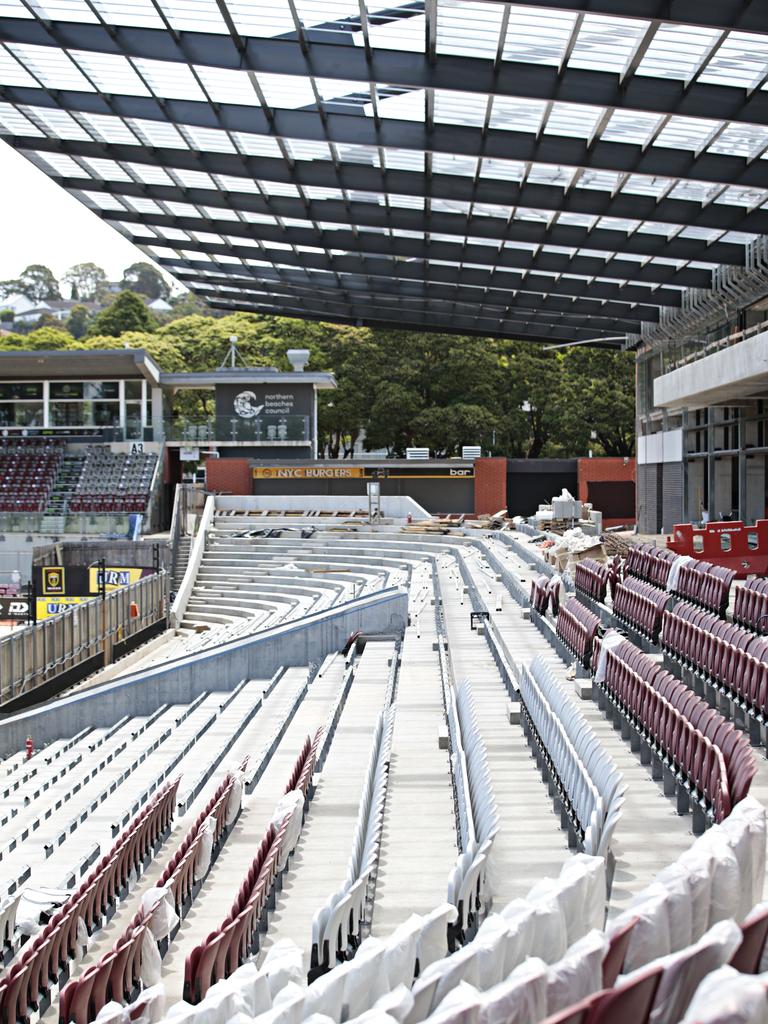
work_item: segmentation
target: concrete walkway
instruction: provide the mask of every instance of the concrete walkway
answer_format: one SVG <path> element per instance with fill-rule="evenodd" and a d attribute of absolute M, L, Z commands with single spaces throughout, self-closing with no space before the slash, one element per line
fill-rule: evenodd
<path fill-rule="evenodd" d="M 434 645 L 436 638 L 434 596 L 431 565 L 423 564 L 414 569 L 411 590 L 411 626 L 406 629 L 402 650 L 388 794 L 385 810 L 381 858 L 377 881 L 371 934 L 384 938 L 412 913 L 427 913 L 446 899 L 448 878 L 458 856 L 449 753 L 438 746 L 438 731 L 444 720 L 441 673 Z"/>
<path fill-rule="evenodd" d="M 567 678 L 568 669 L 533 623 L 523 618 L 522 608 L 508 596 L 502 603 L 502 611 L 491 613 L 512 656 L 519 662 L 531 661 L 536 654 L 542 654 L 558 679 L 582 712 L 603 746 L 623 774 L 628 787 L 621 819 L 614 834 L 613 847 L 616 863 L 610 913 L 620 912 L 629 902 L 633 894 L 651 882 L 656 874 L 679 856 L 693 841 L 690 816 L 677 816 L 673 802 L 664 796 L 660 785 L 652 779 L 648 769 L 608 722 L 593 701 L 581 699 L 576 695 L 573 680 Z M 529 588 L 532 571 L 506 546 L 499 542 L 491 542 L 495 553 Z M 466 560 L 475 578 L 484 578 L 471 556 Z"/>
<path fill-rule="evenodd" d="M 270 915 L 269 930 L 263 940 L 260 955 L 260 961 L 270 946 L 281 939 L 291 939 L 304 949 L 306 970 L 310 963 L 312 918 L 317 910 L 344 882 L 359 812 L 359 804 L 370 756 L 376 723 L 385 705 L 391 660 L 395 652 L 394 643 L 372 642 L 367 644 L 356 666 L 351 686 L 322 773 L 317 776 L 317 786 L 296 851 L 283 878 L 283 889 L 277 896 L 275 911 Z M 337 662 L 343 670 L 343 659 Z"/>
<path fill-rule="evenodd" d="M 495 839 L 489 878 L 494 899 L 494 909 L 499 910 L 512 899 L 525 896 L 532 885 L 544 876 L 556 876 L 569 855 L 566 833 L 561 831 L 546 790 L 519 725 L 510 725 L 505 714 L 508 697 L 484 636 L 470 629 L 470 606 L 454 563 L 442 557 L 439 573 L 451 655 L 457 684 L 468 679 L 474 696 L 480 732 L 485 744 L 501 825 Z"/>

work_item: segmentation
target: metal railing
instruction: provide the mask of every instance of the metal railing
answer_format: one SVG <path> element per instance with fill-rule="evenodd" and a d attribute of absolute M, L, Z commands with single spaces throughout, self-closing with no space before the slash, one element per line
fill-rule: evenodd
<path fill-rule="evenodd" d="M 111 663 L 113 647 L 164 619 L 166 615 L 166 573 L 162 571 L 133 584 L 108 593 L 104 599 L 94 598 L 39 623 L 16 631 L 0 640 L 0 706 L 30 691 L 102 653 L 105 665 Z"/>
<path fill-rule="evenodd" d="M 311 441 L 310 420 L 308 416 L 291 414 L 282 416 L 273 415 L 244 418 L 236 416 L 217 416 L 199 420 L 181 419 L 168 421 L 165 425 L 165 440 L 186 442 L 192 445 L 214 441 L 226 441 L 268 444 L 291 441 L 307 442 Z"/>

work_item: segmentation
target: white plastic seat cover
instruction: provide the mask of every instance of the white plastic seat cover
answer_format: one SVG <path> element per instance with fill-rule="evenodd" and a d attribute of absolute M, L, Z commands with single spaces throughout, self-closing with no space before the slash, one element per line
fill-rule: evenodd
<path fill-rule="evenodd" d="M 570 946 L 564 957 L 548 967 L 546 992 L 547 1014 L 551 1015 L 575 1003 L 597 991 L 602 987 L 603 969 L 603 961 L 609 946 L 605 933 L 595 928 Z"/>
<path fill-rule="evenodd" d="M 507 979 L 481 995 L 478 1024 L 536 1024 L 547 1015 L 547 965 L 540 959 L 531 957 L 518 966 Z"/>
<path fill-rule="evenodd" d="M 730 966 L 723 966 L 705 977 L 697 989 L 681 1024 L 768 1024 L 768 1000 L 766 996 L 766 975 L 748 975 L 740 973 Z"/>

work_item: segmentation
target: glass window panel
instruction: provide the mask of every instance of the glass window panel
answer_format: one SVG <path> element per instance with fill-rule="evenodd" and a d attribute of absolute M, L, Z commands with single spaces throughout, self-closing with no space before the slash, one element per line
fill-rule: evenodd
<path fill-rule="evenodd" d="M 51 46 L 43 46 L 23 44 L 8 44 L 7 48 L 20 63 L 45 87 L 90 92 L 97 91 L 64 50 Z M 14 84 L 36 84 L 19 82 Z"/>
<path fill-rule="evenodd" d="M 124 384 L 126 400 L 140 400 L 142 397 L 142 382 L 139 380 L 126 380 Z"/>
<path fill-rule="evenodd" d="M 768 68 L 768 41 L 765 36 L 740 32 L 730 32 L 725 40 L 712 56 L 700 76 L 698 80 L 705 83 L 730 86 L 743 89 L 754 89 L 763 79 Z"/>
<path fill-rule="evenodd" d="M 121 118 L 110 115 L 100 115 L 83 113 L 78 115 L 79 120 L 88 127 L 98 140 L 110 143 L 122 143 L 135 144 L 137 141 L 136 137 L 125 122 Z"/>
<path fill-rule="evenodd" d="M 138 70 L 155 95 L 165 98 L 174 98 L 204 102 L 206 97 L 189 66 L 177 62 L 141 59 L 137 59 L 135 63 Z"/>
<path fill-rule="evenodd" d="M 42 399 L 43 391 L 43 384 L 40 382 L 0 382 L 0 400 Z"/>
<path fill-rule="evenodd" d="M 0 404 L 0 426 L 35 426 L 42 427 L 44 418 L 43 409 L 43 403 L 29 402 L 9 402 Z"/>
<path fill-rule="evenodd" d="M 87 399 L 106 399 L 117 400 L 119 397 L 119 382 L 115 381 L 90 381 L 84 383 L 84 397 Z"/>
<path fill-rule="evenodd" d="M 189 149 L 188 144 L 176 127 L 167 122 L 131 118 L 128 122 L 135 131 L 141 141 L 159 148 L 172 148 Z"/>
<path fill-rule="evenodd" d="M 95 53 L 90 51 L 72 50 L 70 55 L 80 68 L 96 86 L 99 91 L 120 95 L 147 96 L 151 94 L 126 57 L 117 54 Z"/>
<path fill-rule="evenodd" d="M 685 25 L 662 23 L 636 70 L 636 75 L 682 80 L 687 80 L 692 77 L 717 41 L 719 33 L 714 29 Z"/>
<path fill-rule="evenodd" d="M 108 24 L 164 29 L 165 25 L 159 13 L 152 0 L 94 0 L 94 6 Z"/>
<path fill-rule="evenodd" d="M 136 178 L 144 184 L 165 185 L 172 186 L 174 183 L 172 178 L 161 168 L 145 164 L 127 163 L 124 165 L 131 173 Z"/>
<path fill-rule="evenodd" d="M 92 135 L 72 116 L 67 112 L 50 108 L 32 107 L 26 107 L 26 111 L 35 122 L 50 136 L 67 140 L 92 141 Z"/>
<path fill-rule="evenodd" d="M 626 18 L 611 18 L 588 13 L 584 18 L 568 63 L 569 67 L 580 68 L 587 70 L 599 70 L 620 74 L 628 64 L 648 28 L 649 22 Z"/>
<path fill-rule="evenodd" d="M 26 117 L 15 107 L 9 103 L 0 103 L 0 129 L 6 130 L 9 134 L 24 135 L 35 137 L 42 137 L 44 134 L 30 119 Z"/>

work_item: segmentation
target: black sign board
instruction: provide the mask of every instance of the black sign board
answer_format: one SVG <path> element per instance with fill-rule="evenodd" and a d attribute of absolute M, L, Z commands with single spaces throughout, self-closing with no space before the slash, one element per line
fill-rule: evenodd
<path fill-rule="evenodd" d="M 29 599 L 25 596 L 17 596 L 15 597 L 0 597 L 0 621 L 27 621 L 29 614 Z"/>

